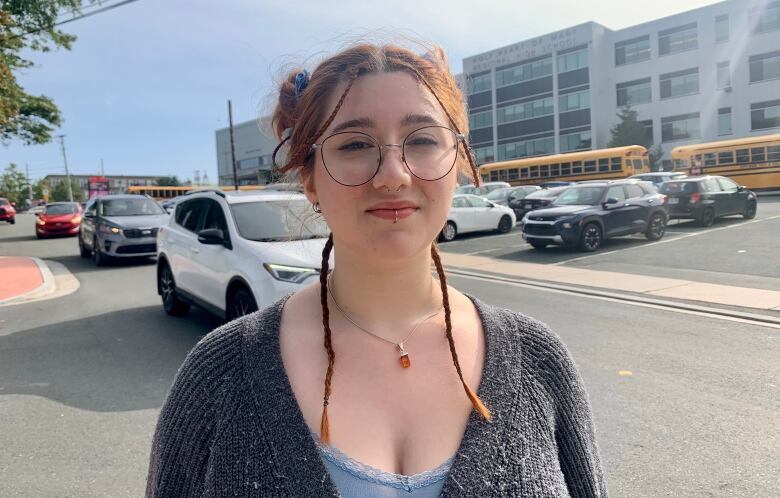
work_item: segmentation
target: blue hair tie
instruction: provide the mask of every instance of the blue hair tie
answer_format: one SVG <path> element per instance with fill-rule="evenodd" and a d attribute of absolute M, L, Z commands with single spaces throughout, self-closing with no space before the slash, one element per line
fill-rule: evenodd
<path fill-rule="evenodd" d="M 304 70 L 298 73 L 295 78 L 295 93 L 296 99 L 299 97 L 303 90 L 307 87 L 309 83 L 309 79 L 310 75 L 308 71 L 304 69 Z"/>

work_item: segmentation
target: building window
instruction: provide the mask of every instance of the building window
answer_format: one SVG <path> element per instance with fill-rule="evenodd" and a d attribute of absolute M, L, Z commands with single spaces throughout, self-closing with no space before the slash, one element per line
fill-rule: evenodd
<path fill-rule="evenodd" d="M 547 137 L 524 141 L 521 141 L 505 144 L 498 145 L 498 160 L 507 160 L 516 158 L 552 154 L 554 151 L 554 137 Z"/>
<path fill-rule="evenodd" d="M 660 75 L 660 95 L 661 99 L 672 98 L 698 93 L 699 89 L 699 79 L 698 68 L 693 68 L 687 70 L 664 74 Z"/>
<path fill-rule="evenodd" d="M 749 57 L 749 63 L 750 81 L 751 83 L 780 78 L 780 51 L 770 52 Z"/>
<path fill-rule="evenodd" d="M 780 127 L 780 100 L 772 100 L 774 101 L 769 101 L 751 104 L 751 130 L 759 130 Z"/>
<path fill-rule="evenodd" d="M 756 34 L 780 29 L 780 1 L 774 1 L 766 3 L 765 6 L 753 9 L 751 13 L 751 24 L 753 27 L 753 33 Z"/>
<path fill-rule="evenodd" d="M 680 115 L 662 118 L 661 122 L 662 128 L 662 142 L 691 139 L 696 139 L 700 138 L 699 113 L 692 113 L 690 114 Z"/>
<path fill-rule="evenodd" d="M 479 164 L 483 164 L 489 162 L 495 161 L 494 146 L 488 146 L 486 147 L 479 147 L 473 149 L 476 157 L 476 162 Z"/>
<path fill-rule="evenodd" d="M 588 58 L 587 47 L 579 50 L 560 55 L 558 56 L 557 63 L 557 72 L 560 73 L 571 71 L 578 69 L 583 68 L 588 66 Z"/>
<path fill-rule="evenodd" d="M 690 24 L 658 32 L 659 51 L 659 55 L 667 55 L 692 50 L 698 48 L 697 33 L 697 23 Z"/>
<path fill-rule="evenodd" d="M 559 108 L 558 112 L 564 112 L 590 108 L 589 90 L 585 90 L 577 92 L 561 95 L 559 98 Z"/>
<path fill-rule="evenodd" d="M 645 103 L 649 103 L 652 99 L 651 82 L 651 78 L 647 78 L 639 80 L 617 84 L 616 88 L 617 92 L 617 105 L 620 107 L 627 105 L 632 105 Z"/>
<path fill-rule="evenodd" d="M 615 64 L 616 66 L 649 60 L 651 56 L 651 52 L 649 35 L 616 43 L 615 46 Z"/>
<path fill-rule="evenodd" d="M 720 15 L 715 18 L 715 37 L 716 43 L 724 42 L 729 40 L 730 35 L 729 30 L 729 18 L 728 13 L 724 15 Z"/>
<path fill-rule="evenodd" d="M 492 110 L 487 110 L 489 111 L 480 112 L 469 115 L 469 126 L 470 130 L 473 130 L 481 128 L 492 127 Z"/>
<path fill-rule="evenodd" d="M 497 86 L 500 87 L 552 75 L 552 57 L 546 57 L 546 58 L 496 71 L 496 76 Z"/>
<path fill-rule="evenodd" d="M 543 116 L 550 115 L 554 113 L 552 96 L 543 99 L 497 108 L 497 123 L 500 124 L 533 118 Z"/>
<path fill-rule="evenodd" d="M 718 89 L 723 89 L 731 86 L 731 80 L 729 63 L 730 62 L 726 61 L 717 63 L 716 76 L 717 85 Z"/>
<path fill-rule="evenodd" d="M 467 94 L 473 94 L 491 90 L 492 81 L 490 72 L 479 76 L 467 77 Z"/>
<path fill-rule="evenodd" d="M 731 114 L 731 107 L 718 109 L 718 135 L 727 135 L 732 133 Z"/>
<path fill-rule="evenodd" d="M 591 130 L 567 134 L 560 136 L 560 151 L 561 153 L 579 150 L 587 150 L 591 148 Z"/>
<path fill-rule="evenodd" d="M 653 123 L 652 118 L 651 120 L 639 121 L 639 124 L 643 126 L 645 134 L 645 142 L 641 145 L 649 146 L 654 143 Z"/>

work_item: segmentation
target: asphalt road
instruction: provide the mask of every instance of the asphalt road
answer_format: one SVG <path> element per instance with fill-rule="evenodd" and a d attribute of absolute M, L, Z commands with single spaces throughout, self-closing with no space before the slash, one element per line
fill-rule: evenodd
<path fill-rule="evenodd" d="M 453 276 L 450 283 L 488 302 L 525 313 L 547 322 L 568 345 L 583 375 L 592 402 L 604 466 L 612 497 L 694 496 L 771 497 L 780 495 L 780 371 L 780 330 L 584 297 Z M 180 319 L 165 316 L 155 291 L 153 263 L 141 260 L 100 268 L 79 257 L 75 239 L 34 240 L 31 217 L 21 215 L 16 226 L 0 225 L 0 255 L 31 255 L 64 263 L 80 281 L 78 292 L 56 299 L 0 309 L 0 496 L 139 496 L 143 494 L 150 443 L 158 411 L 177 369 L 194 343 L 220 323 L 199 309 Z M 633 250 L 659 271 L 675 266 L 660 264 L 669 259 L 669 249 L 709 235 Z M 448 251 L 465 244 L 501 246 L 512 234 L 504 236 L 478 236 L 443 245 Z M 744 227 L 740 240 L 748 250 L 763 243 L 753 228 Z M 562 252 L 554 263 L 581 256 L 575 252 L 551 251 L 547 258 Z M 605 255 L 599 265 L 626 264 L 615 259 L 629 254 Z M 741 275 L 748 266 L 726 271 Z M 705 271 L 717 273 L 716 265 Z"/>

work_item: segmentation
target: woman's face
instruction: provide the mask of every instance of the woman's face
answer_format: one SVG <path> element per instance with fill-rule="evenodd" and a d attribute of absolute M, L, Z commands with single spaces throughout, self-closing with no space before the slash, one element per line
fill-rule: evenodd
<path fill-rule="evenodd" d="M 457 181 L 457 164 L 442 178 L 432 181 L 423 180 L 413 175 L 403 161 L 400 147 L 385 147 L 382 152 L 381 166 L 375 176 L 364 185 L 346 187 L 333 179 L 329 170 L 336 176 L 351 166 L 350 161 L 336 162 L 337 152 L 325 150 L 326 170 L 321 151 L 317 151 L 312 175 L 305 183 L 307 196 L 311 202 L 318 202 L 325 218 L 340 246 L 347 246 L 350 252 L 390 260 L 401 260 L 426 251 L 444 225 Z M 319 139 L 319 144 L 335 132 L 361 132 L 371 136 L 380 144 L 401 144 L 410 133 L 423 127 L 437 125 L 453 128 L 435 98 L 410 75 L 403 71 L 362 76 L 356 80 L 332 123 Z M 326 109 L 332 113 L 346 85 L 340 85 L 331 95 Z M 365 141 L 354 144 L 341 143 L 340 150 L 361 149 L 366 147 Z M 428 137 L 421 136 L 420 147 L 426 147 Z M 361 151 L 341 154 L 347 158 Z"/>

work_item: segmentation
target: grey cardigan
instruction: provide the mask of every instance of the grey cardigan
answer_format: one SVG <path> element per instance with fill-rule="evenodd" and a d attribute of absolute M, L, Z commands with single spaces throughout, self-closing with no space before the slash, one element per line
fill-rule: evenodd
<path fill-rule="evenodd" d="M 293 394 L 281 360 L 279 344 L 279 328 L 285 298 L 267 308 L 220 327 L 203 338 L 187 356 L 163 405 L 153 440 L 146 497 L 307 497 L 338 496 Z M 607 497 L 606 489 L 588 397 L 571 355 L 558 337 L 545 325 L 521 314 L 489 305 L 472 297 L 483 323 L 486 339 L 486 361 L 478 394 L 494 416 L 490 423 L 472 412 L 441 496 L 488 497 Z"/>

